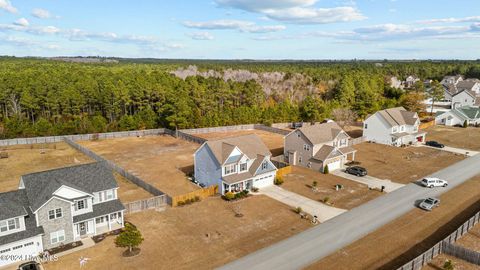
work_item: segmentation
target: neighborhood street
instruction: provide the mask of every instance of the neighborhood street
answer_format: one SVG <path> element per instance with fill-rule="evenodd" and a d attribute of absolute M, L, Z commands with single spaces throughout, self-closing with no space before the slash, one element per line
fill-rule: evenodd
<path fill-rule="evenodd" d="M 381 189 L 382 186 L 386 187 L 385 188 L 384 192 L 392 192 L 396 190 L 405 186 L 404 184 L 396 183 L 389 180 L 385 180 L 381 179 L 368 175 L 362 177 L 353 175 L 348 173 L 346 173 L 343 169 L 341 170 L 337 170 L 333 172 L 332 173 L 332 174 L 360 183 L 367 185 L 370 188 L 374 188 Z"/>
<path fill-rule="evenodd" d="M 480 155 L 476 155 L 439 171 L 431 175 L 449 181 L 449 186 L 445 188 L 428 189 L 414 183 L 409 184 L 403 187 L 333 218 L 313 228 L 268 247 L 255 252 L 222 267 L 219 269 L 301 269 L 327 256 L 337 250 L 357 240 L 399 217 L 415 207 L 418 201 L 427 197 L 437 196 L 459 185 L 480 173 Z M 434 211 L 443 211 L 441 206 Z"/>

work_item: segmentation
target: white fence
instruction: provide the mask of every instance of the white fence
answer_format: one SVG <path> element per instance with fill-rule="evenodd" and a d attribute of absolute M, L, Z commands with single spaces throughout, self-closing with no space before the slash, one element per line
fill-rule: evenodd
<path fill-rule="evenodd" d="M 206 133 L 223 132 L 241 130 L 251 130 L 255 129 L 253 124 L 248 124 L 246 125 L 236 125 L 232 126 L 212 127 L 207 128 L 189 129 L 185 129 L 179 130 L 182 132 L 189 134 L 202 134 Z"/>
<path fill-rule="evenodd" d="M 125 213 L 128 214 L 142 211 L 150 209 L 163 210 L 165 209 L 168 203 L 167 197 L 164 195 L 154 197 L 127 203 L 124 204 L 125 208 Z"/>

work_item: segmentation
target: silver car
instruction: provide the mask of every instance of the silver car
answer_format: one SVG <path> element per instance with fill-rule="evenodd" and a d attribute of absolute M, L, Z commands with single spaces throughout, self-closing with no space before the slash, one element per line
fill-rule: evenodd
<path fill-rule="evenodd" d="M 432 209 L 439 206 L 440 202 L 440 200 L 436 198 L 427 198 L 423 200 L 419 205 L 420 208 L 425 210 L 428 211 L 432 211 Z"/>

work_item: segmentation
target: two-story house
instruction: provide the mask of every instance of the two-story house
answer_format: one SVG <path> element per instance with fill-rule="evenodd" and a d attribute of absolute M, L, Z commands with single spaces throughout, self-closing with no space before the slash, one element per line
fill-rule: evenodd
<path fill-rule="evenodd" d="M 20 178 L 19 190 L 12 192 L 0 194 L 0 202 L 5 202 L 4 209 L 17 209 L 13 211 L 7 211 L 5 216 L 0 215 L 0 232 L 2 223 L 7 224 L 6 235 L 0 234 L 0 254 L 7 255 L 18 253 L 36 255 L 42 251 L 80 240 L 86 237 L 100 234 L 123 227 L 123 218 L 124 206 L 118 199 L 117 193 L 118 185 L 111 171 L 100 163 L 92 163 L 24 175 Z M 17 200 L 10 199 L 13 193 Z M 10 263 L 1 261 L 0 265 Z M 9 227 L 17 229 L 10 231 Z"/>
<path fill-rule="evenodd" d="M 194 175 L 196 180 L 200 183 L 206 186 L 218 185 L 219 191 L 222 195 L 229 191 L 235 193 L 245 190 L 249 190 L 253 187 L 260 188 L 273 185 L 277 169 L 270 160 L 272 154 L 261 139 L 255 134 L 208 141 L 201 145 L 194 155 Z"/>
<path fill-rule="evenodd" d="M 416 112 L 410 112 L 402 107 L 399 107 L 378 111 L 374 114 L 369 116 L 364 122 L 363 131 L 363 135 L 367 141 L 396 146 L 409 145 L 425 141 L 426 132 L 419 131 L 420 120 Z"/>
<path fill-rule="evenodd" d="M 335 121 L 322 124 L 317 124 L 304 126 L 293 131 L 284 137 L 284 152 L 285 160 L 291 165 L 301 166 L 310 168 L 314 170 L 323 172 L 327 165 L 330 172 L 342 168 L 348 160 L 349 155 L 351 155 L 351 160 L 354 160 L 356 150 L 349 146 L 350 137 Z"/>

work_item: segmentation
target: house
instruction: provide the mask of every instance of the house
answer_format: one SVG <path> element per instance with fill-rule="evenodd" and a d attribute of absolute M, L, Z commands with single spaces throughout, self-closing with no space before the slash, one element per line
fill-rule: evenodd
<path fill-rule="evenodd" d="M 443 85 L 455 85 L 461 81 L 463 80 L 463 76 L 459 75 L 455 75 L 457 76 L 446 76 L 442 79 L 440 83 Z"/>
<path fill-rule="evenodd" d="M 404 82 L 404 87 L 407 88 L 412 88 L 415 84 L 417 82 L 421 80 L 418 77 L 411 75 L 409 76 L 408 76 Z"/>
<path fill-rule="evenodd" d="M 401 89 L 403 88 L 402 81 L 397 78 L 398 77 L 393 76 L 389 78 L 388 83 L 392 88 L 397 88 Z"/>
<path fill-rule="evenodd" d="M 475 99 L 479 98 L 480 94 L 480 81 L 477 79 L 464 79 L 466 80 L 461 80 L 455 83 L 451 83 L 443 84 L 443 85 L 445 89 L 445 95 L 444 99 L 447 101 L 452 101 L 453 97 L 458 94 L 464 91 L 466 91 L 473 95 Z M 444 79 L 445 81 L 450 81 L 452 80 L 448 80 Z M 465 106 L 471 105 L 469 104 L 465 104 Z M 453 105 L 452 103 L 452 107 L 453 109 Z"/>
<path fill-rule="evenodd" d="M 419 131 L 420 120 L 416 112 L 410 112 L 402 107 L 398 107 L 379 111 L 368 117 L 364 122 L 363 135 L 367 141 L 389 145 L 398 146 L 414 144 L 418 142 L 425 142 L 426 132 Z"/>
<path fill-rule="evenodd" d="M 111 171 L 99 163 L 86 164 L 24 175 L 20 179 L 19 189 L 15 191 L 0 193 L 0 202 L 2 209 L 0 216 L 0 255 L 9 255 L 35 256 L 43 251 L 80 240 L 86 237 L 100 234 L 123 227 L 124 205 L 118 200 L 117 193 L 118 185 Z M 4 256 L 0 258 L 0 266 L 14 262 L 3 259 L 8 257 Z"/>
<path fill-rule="evenodd" d="M 449 126 L 454 126 L 458 125 L 463 126 L 466 121 L 468 125 L 480 125 L 480 108 L 471 106 L 465 106 L 461 107 L 455 108 L 446 112 L 441 112 L 437 113 L 435 120 L 437 124 Z"/>
<path fill-rule="evenodd" d="M 310 125 L 306 125 L 293 131 L 284 137 L 284 155 L 285 159 L 289 164 L 306 167 L 318 171 L 323 172 L 327 165 L 330 172 L 342 168 L 348 161 L 348 155 L 354 160 L 356 150 L 349 146 L 350 136 L 335 122 L 329 122 L 327 123 Z"/>
<path fill-rule="evenodd" d="M 201 184 L 207 186 L 218 185 L 219 191 L 222 195 L 228 192 L 240 192 L 244 190 L 249 190 L 253 187 L 260 188 L 273 185 L 277 169 L 270 159 L 272 154 L 260 138 L 255 134 L 208 141 L 201 145 L 194 155 L 194 171 L 195 179 Z"/>
<path fill-rule="evenodd" d="M 464 89 L 459 91 L 451 97 L 451 109 L 454 109 L 460 107 L 471 106 L 475 106 L 476 102 L 477 102 L 477 98 L 476 94 L 472 90 L 468 90 Z"/>

